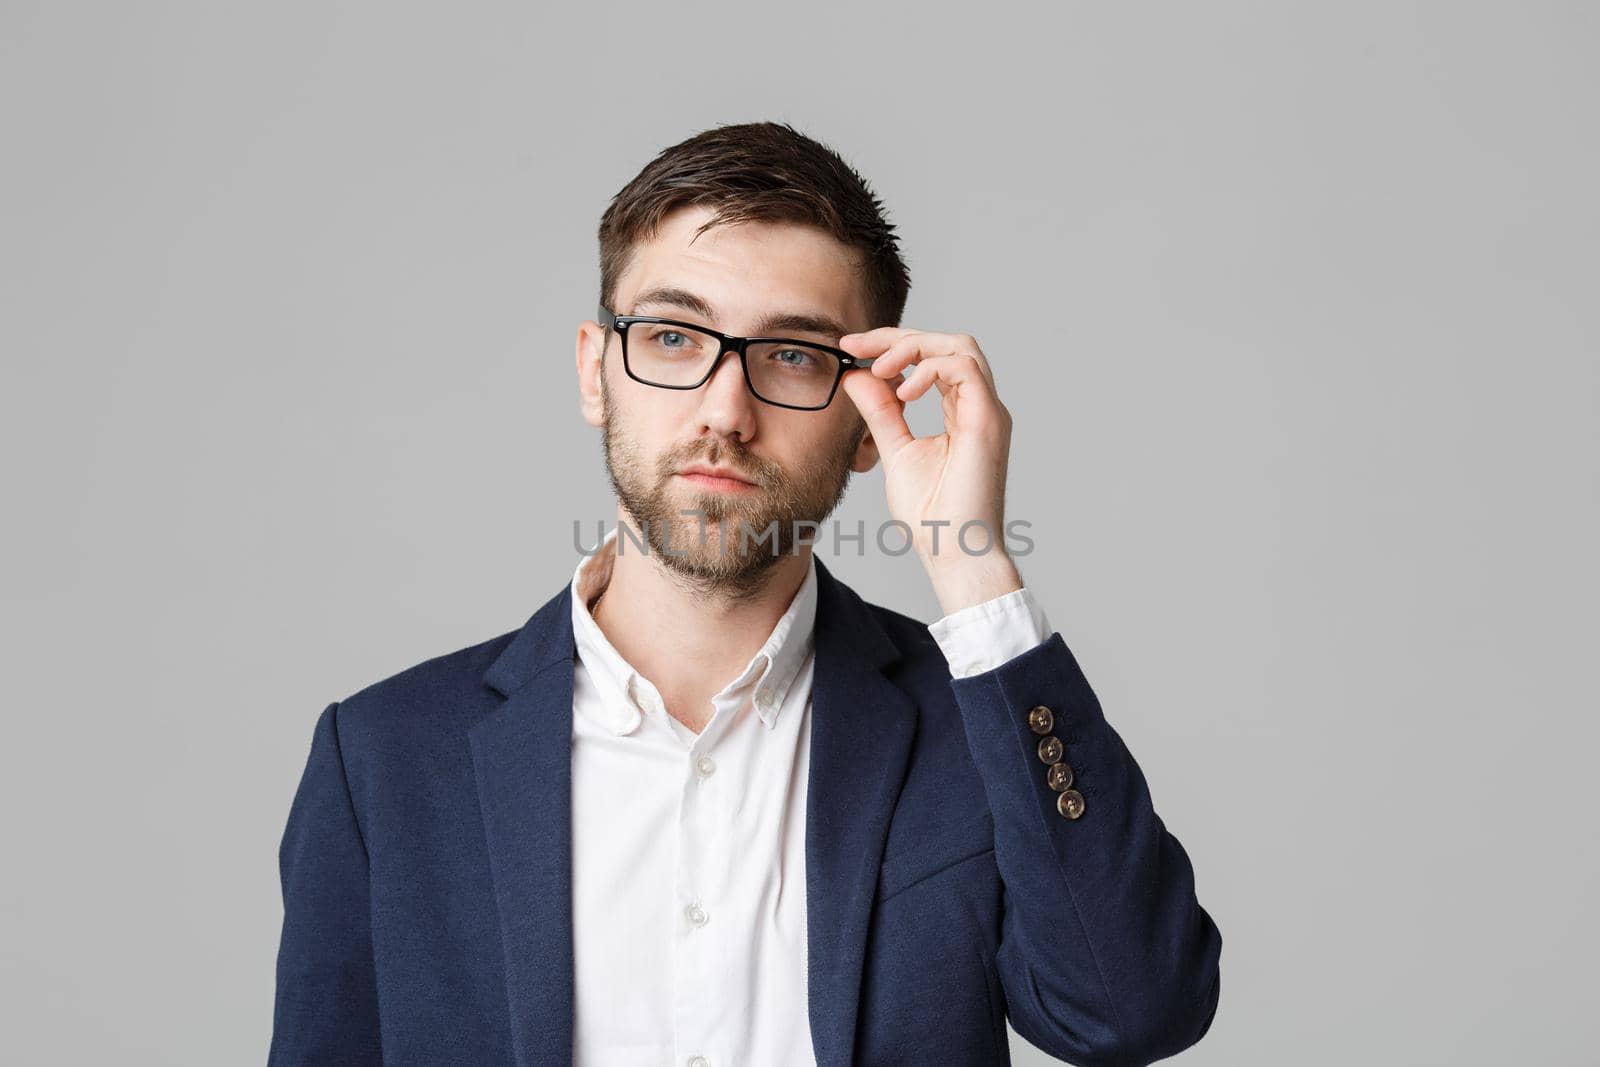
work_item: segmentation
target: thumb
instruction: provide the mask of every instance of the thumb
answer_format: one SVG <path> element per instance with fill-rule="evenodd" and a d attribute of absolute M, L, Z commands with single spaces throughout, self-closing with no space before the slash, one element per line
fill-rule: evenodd
<path fill-rule="evenodd" d="M 915 440 L 904 417 L 904 402 L 896 396 L 894 385 L 903 379 L 897 376 L 892 383 L 867 371 L 847 373 L 842 382 L 845 392 L 860 412 L 877 446 L 880 455 L 886 463 L 905 445 Z"/>

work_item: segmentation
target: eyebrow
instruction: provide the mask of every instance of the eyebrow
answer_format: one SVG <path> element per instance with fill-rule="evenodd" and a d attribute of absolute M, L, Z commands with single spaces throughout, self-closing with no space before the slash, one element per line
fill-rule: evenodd
<path fill-rule="evenodd" d="M 763 317 L 756 323 L 754 336 L 765 336 L 778 331 L 796 331 L 825 335 L 835 340 L 852 332 L 829 315 L 795 312 L 774 312 Z M 634 314 L 643 305 L 678 307 L 711 322 L 717 321 L 717 314 L 708 300 L 688 290 L 672 286 L 656 286 L 638 295 L 634 301 Z"/>

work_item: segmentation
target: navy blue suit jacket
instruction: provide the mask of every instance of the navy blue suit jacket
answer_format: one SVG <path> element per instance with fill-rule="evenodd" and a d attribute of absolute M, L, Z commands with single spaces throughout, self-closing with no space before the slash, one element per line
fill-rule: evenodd
<path fill-rule="evenodd" d="M 805 839 L 810 1033 L 820 1066 L 1008 1064 L 1006 1024 L 1047 1053 L 1079 1065 L 1142 1065 L 1185 1049 L 1206 1033 L 1218 1004 L 1220 932 L 1197 900 L 1190 858 L 1153 809 L 1145 778 L 1103 711 L 1060 634 L 988 672 L 955 680 L 925 623 L 864 601 L 817 560 L 819 582 Z M 517 630 L 409 668 L 330 705 L 319 716 L 279 851 L 284 910 L 269 1065 L 570 1065 L 574 953 L 570 895 L 570 750 L 574 649 L 567 587 Z M 1086 806 L 1078 820 L 1059 815 L 1027 714 L 1046 705 Z"/>

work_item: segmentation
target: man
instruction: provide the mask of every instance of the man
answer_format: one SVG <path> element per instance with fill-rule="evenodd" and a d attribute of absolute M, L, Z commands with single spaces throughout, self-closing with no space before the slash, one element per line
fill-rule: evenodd
<path fill-rule="evenodd" d="M 614 198 L 601 223 L 601 309 L 577 331 L 576 358 L 582 414 L 600 429 L 618 525 L 521 629 L 415 666 L 325 708 L 280 849 L 284 909 L 271 1064 L 542 1064 L 739 1066 L 1008 1063 L 1006 1026 L 1069 1063 L 1145 1064 L 1188 1047 L 1207 1031 L 1218 1001 L 1220 933 L 1196 898 L 1190 860 L 1154 811 L 1144 778 L 1007 554 L 1002 510 L 1011 421 L 973 337 L 897 327 L 909 281 L 875 197 L 838 155 L 784 125 L 760 123 L 712 129 L 664 151 Z M 945 615 L 930 626 L 862 600 L 814 556 L 807 533 L 834 510 L 851 476 L 882 461 L 890 513 L 907 534 Z M 932 388 L 942 396 L 946 432 L 914 439 L 902 411 Z"/>

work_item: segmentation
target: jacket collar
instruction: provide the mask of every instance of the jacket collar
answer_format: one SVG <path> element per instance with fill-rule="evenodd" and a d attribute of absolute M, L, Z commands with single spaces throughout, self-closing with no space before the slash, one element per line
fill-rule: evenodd
<path fill-rule="evenodd" d="M 531 616 L 483 675 L 484 681 L 503 696 L 509 696 L 552 664 L 570 661 L 575 652 L 570 613 L 570 583 Z M 819 638 L 822 630 L 830 628 L 842 639 L 847 639 L 854 657 L 877 670 L 897 660 L 901 652 L 868 605 L 849 587 L 832 574 L 819 557 L 812 555 L 817 585 L 817 604 L 814 625 Z"/>
<path fill-rule="evenodd" d="M 571 727 L 574 654 L 571 582 L 527 620 L 482 676 L 487 685 L 506 699 L 468 731 L 502 938 L 517 1064 L 570 1064 L 573 1033 L 573 948 L 571 894 Z M 816 584 L 815 655 L 805 837 L 810 1028 L 818 1067 L 845 1067 L 852 1061 L 865 946 L 884 840 L 908 760 L 916 722 L 916 705 L 885 673 L 902 655 L 869 606 L 814 556 Z"/>

